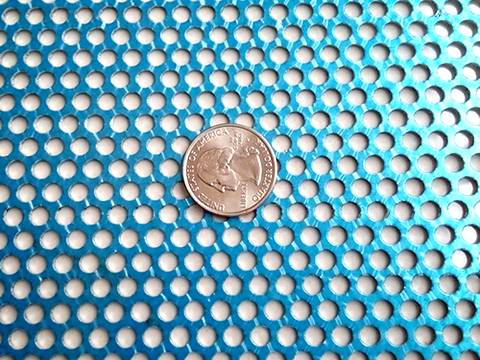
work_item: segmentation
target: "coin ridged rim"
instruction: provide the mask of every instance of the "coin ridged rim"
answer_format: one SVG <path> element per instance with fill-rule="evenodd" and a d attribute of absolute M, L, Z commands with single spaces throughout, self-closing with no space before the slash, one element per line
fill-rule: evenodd
<path fill-rule="evenodd" d="M 185 152 L 182 164 L 182 171 L 183 181 L 189 194 L 196 204 L 197 204 L 205 210 L 216 215 L 227 217 L 231 217 L 243 215 L 251 212 L 258 208 L 266 199 L 271 193 L 275 185 L 277 178 L 278 165 L 274 150 L 264 136 L 253 129 L 244 125 L 227 123 L 228 124 L 219 124 L 208 128 L 202 131 L 194 138 Z M 197 197 L 191 188 L 187 180 L 186 167 L 189 156 L 196 143 L 204 133 L 213 130 L 225 127 L 229 128 L 233 127 L 245 130 L 257 137 L 265 144 L 273 159 L 272 163 L 273 165 L 273 173 L 274 173 L 272 181 L 268 189 L 262 198 L 255 204 L 246 209 L 236 212 L 232 212 L 226 213 L 210 208 Z"/>

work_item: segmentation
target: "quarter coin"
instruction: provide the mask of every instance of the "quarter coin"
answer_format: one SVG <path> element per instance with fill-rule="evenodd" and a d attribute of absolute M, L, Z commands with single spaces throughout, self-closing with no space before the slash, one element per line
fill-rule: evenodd
<path fill-rule="evenodd" d="M 271 147 L 265 138 L 252 129 L 247 127 L 235 124 L 221 124 L 210 128 L 204 131 L 193 140 L 186 152 L 183 163 L 183 176 L 186 188 L 194 201 L 207 211 L 223 216 L 235 216 L 251 212 L 261 204 L 271 192 L 275 183 L 277 168 L 276 158 Z"/>

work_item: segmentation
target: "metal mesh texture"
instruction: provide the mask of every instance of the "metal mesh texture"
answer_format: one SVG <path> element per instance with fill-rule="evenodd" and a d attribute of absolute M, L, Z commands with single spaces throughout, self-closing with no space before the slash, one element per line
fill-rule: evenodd
<path fill-rule="evenodd" d="M 3 358 L 248 359 L 380 359 L 476 359 L 480 336 L 477 310 L 480 288 L 479 268 L 478 141 L 480 81 L 479 1 L 308 1 L 180 1 L 76 2 L 3 1 L 0 10 L 0 353 Z M 187 196 L 179 170 L 187 145 L 201 130 L 228 121 L 253 127 L 271 142 L 279 163 L 278 181 L 271 196 L 255 213 L 227 219 L 205 213 Z"/>

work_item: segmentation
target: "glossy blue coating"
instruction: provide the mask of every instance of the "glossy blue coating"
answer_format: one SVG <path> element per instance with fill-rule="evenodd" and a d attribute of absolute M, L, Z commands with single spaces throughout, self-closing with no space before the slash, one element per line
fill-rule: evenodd
<path fill-rule="evenodd" d="M 0 6 L 0 335 L 0 356 L 73 359 L 79 356 L 166 359 L 433 359 L 476 359 L 480 337 L 477 309 L 479 302 L 478 153 L 480 46 L 478 31 L 479 1 L 307 1 L 83 1 L 8 1 Z M 279 164 L 278 183 L 271 195 L 255 214 L 225 219 L 203 212 L 187 195 L 181 177 L 182 156 L 189 141 L 206 128 L 225 121 L 251 125 L 273 145 Z"/>

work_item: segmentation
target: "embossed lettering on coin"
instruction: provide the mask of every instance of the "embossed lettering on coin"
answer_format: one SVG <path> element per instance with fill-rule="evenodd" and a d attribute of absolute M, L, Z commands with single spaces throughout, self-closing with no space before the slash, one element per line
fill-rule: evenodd
<path fill-rule="evenodd" d="M 276 161 L 272 149 L 264 138 L 253 130 L 243 126 L 231 124 L 222 124 L 208 129 L 193 140 L 185 155 L 183 166 L 184 181 L 187 189 L 192 197 L 200 206 L 213 213 L 225 216 L 234 216 L 249 212 L 258 207 L 265 199 L 271 191 L 275 182 L 276 172 Z"/>

